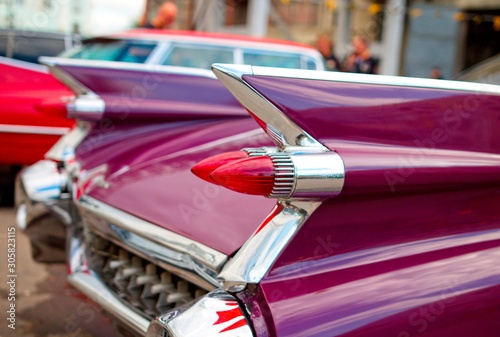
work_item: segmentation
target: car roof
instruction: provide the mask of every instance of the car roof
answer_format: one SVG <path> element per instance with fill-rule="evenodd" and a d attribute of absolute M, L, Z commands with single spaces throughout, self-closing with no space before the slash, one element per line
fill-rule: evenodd
<path fill-rule="evenodd" d="M 308 50 L 315 50 L 315 48 L 309 45 L 290 41 L 267 38 L 263 38 L 241 35 L 207 32 L 194 31 L 172 30 L 150 29 L 136 29 L 110 35 L 109 37 L 116 38 L 135 38 L 157 40 L 177 40 L 205 42 L 212 40 L 213 43 L 223 44 L 225 42 L 229 44 L 247 44 L 249 47 L 254 46 L 275 45 L 287 46 L 297 48 L 304 48 Z"/>

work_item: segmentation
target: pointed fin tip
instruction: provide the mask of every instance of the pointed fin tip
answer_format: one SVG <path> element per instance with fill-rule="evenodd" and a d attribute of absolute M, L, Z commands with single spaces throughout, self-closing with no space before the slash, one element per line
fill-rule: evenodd
<path fill-rule="evenodd" d="M 216 63 L 212 65 L 212 70 L 218 78 L 218 74 L 225 75 L 226 75 L 237 78 L 241 78 L 244 75 L 249 75 L 253 74 L 253 70 L 251 65 L 245 65 L 225 64 Z"/>

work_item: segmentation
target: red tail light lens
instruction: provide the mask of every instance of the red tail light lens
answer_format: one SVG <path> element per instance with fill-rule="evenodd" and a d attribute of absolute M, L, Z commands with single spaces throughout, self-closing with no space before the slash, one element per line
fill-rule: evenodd
<path fill-rule="evenodd" d="M 220 167 L 236 160 L 247 158 L 249 157 L 248 153 L 243 151 L 233 151 L 213 156 L 206 159 L 200 162 L 192 168 L 192 172 L 197 176 L 202 179 L 209 182 L 214 183 L 214 181 L 210 178 L 210 174 Z"/>
<path fill-rule="evenodd" d="M 275 173 L 272 160 L 266 156 L 237 160 L 227 164 L 216 169 L 210 176 L 217 184 L 237 192 L 248 194 L 268 196 L 272 193 L 275 179 Z"/>
<path fill-rule="evenodd" d="M 67 104 L 64 102 L 59 98 L 57 99 L 46 99 L 35 105 L 35 108 L 41 113 L 45 115 L 58 117 L 67 118 Z"/>

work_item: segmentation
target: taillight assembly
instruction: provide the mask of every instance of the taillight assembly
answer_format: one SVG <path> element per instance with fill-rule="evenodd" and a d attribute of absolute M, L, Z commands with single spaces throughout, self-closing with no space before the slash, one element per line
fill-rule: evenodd
<path fill-rule="evenodd" d="M 35 108 L 41 113 L 45 115 L 64 118 L 67 118 L 68 113 L 67 106 L 67 102 L 61 98 L 56 99 L 52 98 L 50 99 L 46 99 L 35 105 Z"/>
<path fill-rule="evenodd" d="M 260 149 L 244 149 L 243 153 L 231 152 L 207 158 L 191 169 L 197 176 L 207 181 L 241 193 L 284 199 L 292 198 L 321 199 L 332 197 L 338 195 L 343 187 L 344 177 L 344 168 L 342 160 L 338 154 L 334 152 L 302 153 L 290 153 L 276 150 L 270 151 L 268 147 Z"/>
<path fill-rule="evenodd" d="M 255 195 L 262 195 L 266 196 L 271 194 L 273 189 L 275 178 L 275 174 L 272 160 L 268 156 L 257 157 L 234 161 L 218 168 L 210 175 L 211 179 L 221 186 L 222 186 L 237 192 Z"/>

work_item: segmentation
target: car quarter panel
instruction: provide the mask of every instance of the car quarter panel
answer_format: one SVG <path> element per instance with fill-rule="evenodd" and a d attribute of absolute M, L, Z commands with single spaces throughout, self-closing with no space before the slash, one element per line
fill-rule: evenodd
<path fill-rule="evenodd" d="M 478 328 L 482 329 L 481 336 L 495 336 L 499 329 L 500 299 L 500 217 L 498 188 L 414 195 L 379 197 L 340 197 L 324 203 L 311 217 L 285 250 L 261 284 L 276 326 L 276 334 L 290 336 L 359 336 L 369 334 L 375 336 L 408 336 L 417 335 L 432 336 L 439 333 L 467 336 L 475 335 Z"/>
<path fill-rule="evenodd" d="M 345 167 L 345 183 L 340 196 L 323 202 L 292 239 L 259 285 L 239 295 L 249 308 L 258 336 L 444 336 L 497 336 L 500 326 L 500 211 L 498 207 L 500 186 L 500 139 L 497 134 L 500 97 L 498 89 L 482 91 L 480 86 L 467 90 L 338 81 L 333 73 L 330 80 L 244 75 L 243 79 L 305 131 L 342 157 Z"/>
<path fill-rule="evenodd" d="M 69 111 L 70 117 L 98 121 L 104 118 L 123 121 L 128 120 L 172 120 L 201 119 L 223 117 L 247 117 L 246 112 L 237 101 L 221 83 L 217 81 L 210 71 L 202 69 L 192 69 L 168 66 L 133 64 L 126 64 L 118 62 L 87 60 L 78 60 L 55 58 L 41 58 L 42 62 L 48 64 L 62 81 L 69 79 L 88 92 L 85 96 L 96 96 L 104 102 L 104 111 L 97 113 L 89 113 L 85 111 L 81 113 Z"/>
<path fill-rule="evenodd" d="M 104 177 L 104 183 L 86 183 L 86 194 L 135 216 L 204 244 L 225 254 L 230 255 L 240 248 L 272 208 L 274 204 L 272 200 L 237 194 L 199 179 L 189 171 L 196 163 L 209 156 L 250 146 L 262 146 L 269 145 L 270 141 L 251 118 L 244 119 L 147 124 L 133 127 L 117 126 L 104 132 L 96 127 L 79 146 L 76 153 L 78 161 L 82 164 L 80 177 L 88 176 L 90 180 Z"/>
<path fill-rule="evenodd" d="M 25 165 L 32 164 L 38 160 L 42 159 L 44 154 L 59 139 L 61 135 L 65 134 L 74 123 L 74 121 L 40 114 L 35 107 L 43 98 L 50 97 L 72 96 L 71 92 L 59 82 L 43 67 L 20 61 L 0 58 L 0 103 L 3 109 L 0 114 L 0 163 L 5 164 Z"/>
<path fill-rule="evenodd" d="M 426 148 L 440 148 L 454 150 L 500 153 L 500 139 L 495 131 L 500 127 L 498 116 L 498 107 L 500 103 L 500 89 L 496 87 L 497 92 L 481 92 L 485 85 L 474 83 L 469 85 L 469 90 L 457 90 L 432 88 L 433 85 L 438 85 L 440 81 L 429 81 L 429 87 L 409 86 L 372 84 L 369 80 L 376 80 L 371 76 L 358 78 L 367 83 L 349 83 L 340 75 L 332 73 L 331 80 L 317 80 L 298 78 L 284 78 L 268 76 L 243 76 L 244 80 L 258 91 L 292 120 L 315 138 L 321 141 L 331 139 L 347 141 Z"/>

